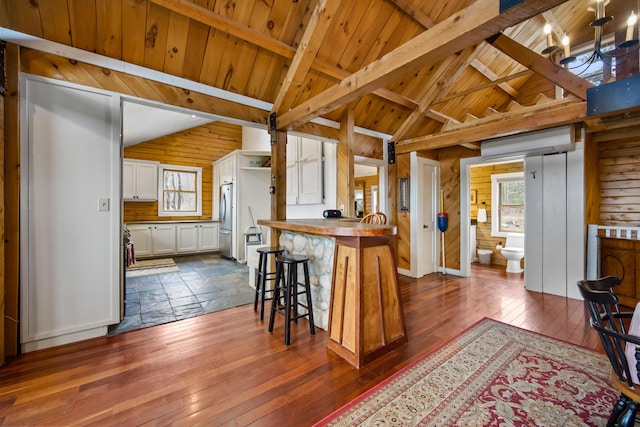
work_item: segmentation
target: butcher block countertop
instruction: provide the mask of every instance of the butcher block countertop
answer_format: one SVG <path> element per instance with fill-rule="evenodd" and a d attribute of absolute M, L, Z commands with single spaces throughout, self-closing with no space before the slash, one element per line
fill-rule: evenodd
<path fill-rule="evenodd" d="M 277 220 L 268 220 L 264 219 L 258 220 L 258 224 L 281 230 L 325 236 L 342 237 L 371 237 L 392 236 L 397 234 L 397 227 L 392 225 L 365 224 L 353 219 L 339 218 L 334 219 L 299 219 Z"/>

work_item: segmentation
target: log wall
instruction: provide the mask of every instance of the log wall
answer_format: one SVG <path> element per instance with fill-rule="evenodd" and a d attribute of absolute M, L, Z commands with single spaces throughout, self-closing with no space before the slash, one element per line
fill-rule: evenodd
<path fill-rule="evenodd" d="M 598 144 L 599 160 L 598 164 L 599 172 L 599 178 L 600 210 L 599 221 L 601 225 L 618 225 L 637 226 L 640 221 L 640 125 L 607 132 L 594 134 L 592 137 L 593 143 Z"/>
<path fill-rule="evenodd" d="M 219 122 L 215 122 L 124 148 L 124 158 L 157 161 L 163 164 L 186 166 L 202 167 L 202 217 L 158 217 L 158 202 L 124 202 L 124 222 L 144 221 L 197 220 L 208 220 L 212 218 L 212 163 L 227 154 L 242 147 L 242 131 L 241 126 Z"/>

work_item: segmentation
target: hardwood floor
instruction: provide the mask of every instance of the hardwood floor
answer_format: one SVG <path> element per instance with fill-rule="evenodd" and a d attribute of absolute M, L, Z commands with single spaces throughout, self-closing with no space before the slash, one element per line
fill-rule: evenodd
<path fill-rule="evenodd" d="M 409 342 L 358 371 L 326 348 L 327 332 L 317 329 L 315 337 L 309 335 L 306 319 L 293 326 L 290 348 L 284 348 L 282 318 L 277 318 L 274 334 L 267 333 L 267 322 L 261 323 L 251 304 L 168 324 L 27 354 L 11 361 L 0 370 L 0 425 L 142 425 L 307 426 L 317 421 L 426 353 L 432 351 L 481 319 L 487 317 L 600 351 L 597 335 L 589 328 L 582 301 L 529 292 L 524 289 L 522 280 L 507 277 L 503 268 L 476 266 L 470 278 L 433 274 L 417 280 L 400 276 L 400 281 Z"/>

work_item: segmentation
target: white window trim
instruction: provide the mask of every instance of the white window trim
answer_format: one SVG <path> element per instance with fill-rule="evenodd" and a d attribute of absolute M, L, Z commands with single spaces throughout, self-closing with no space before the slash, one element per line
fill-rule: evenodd
<path fill-rule="evenodd" d="M 499 222 L 499 188 L 498 183 L 502 180 L 514 178 L 522 178 L 524 181 L 524 172 L 512 172 L 514 173 L 495 174 L 491 175 L 491 196 L 492 200 L 491 219 L 491 237 L 505 237 L 509 234 L 523 234 L 525 233 L 504 232 L 498 230 Z"/>
<path fill-rule="evenodd" d="M 175 217 L 184 216 L 202 216 L 202 167 L 196 167 L 182 166 L 174 165 L 162 164 L 158 166 L 158 217 L 177 216 Z M 163 182 L 165 169 L 189 172 L 196 172 L 196 178 L 197 206 L 195 212 L 165 212 L 163 208 L 164 203 L 163 190 L 164 184 Z"/>

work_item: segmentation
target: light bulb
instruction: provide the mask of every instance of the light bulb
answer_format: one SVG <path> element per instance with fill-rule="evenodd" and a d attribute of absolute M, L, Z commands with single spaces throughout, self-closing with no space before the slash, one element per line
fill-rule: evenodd
<path fill-rule="evenodd" d="M 543 28 L 543 32 L 546 36 L 547 40 L 547 46 L 548 48 L 552 46 L 553 46 L 553 42 L 552 29 L 551 24 L 547 23 L 546 23 Z"/>
<path fill-rule="evenodd" d="M 552 31 L 552 29 L 551 24 L 547 23 L 546 23 L 543 28 L 543 31 L 545 35 L 549 35 Z"/>

